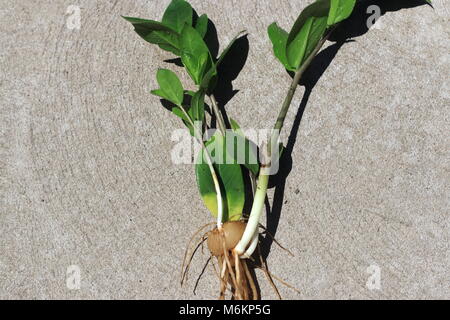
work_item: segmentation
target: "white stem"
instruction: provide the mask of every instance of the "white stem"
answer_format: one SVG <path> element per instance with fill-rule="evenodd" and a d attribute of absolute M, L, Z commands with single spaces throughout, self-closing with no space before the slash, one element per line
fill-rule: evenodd
<path fill-rule="evenodd" d="M 182 105 L 178 105 L 187 118 L 189 122 L 193 128 L 195 137 L 205 151 L 206 159 L 213 181 L 216 193 L 217 199 L 218 210 L 217 221 L 217 227 L 219 230 L 222 229 L 223 211 L 223 203 L 220 186 L 218 178 L 215 170 L 213 164 L 211 157 L 203 141 L 202 135 L 198 132 L 197 128 L 191 118 Z"/>
<path fill-rule="evenodd" d="M 253 237 L 253 239 L 249 247 L 245 252 L 245 253 L 240 256 L 241 259 L 245 259 L 250 258 L 257 246 L 259 238 L 259 233 L 256 231 Z"/>
<path fill-rule="evenodd" d="M 242 255 L 246 249 L 248 245 L 257 231 L 259 224 L 260 217 L 264 206 L 269 178 L 268 172 L 267 174 L 261 174 L 258 181 L 257 185 L 257 189 L 255 194 L 253 203 L 249 219 L 243 235 L 241 239 L 234 249 L 239 255 Z M 267 168 L 261 168 L 261 170 L 265 170 Z"/>

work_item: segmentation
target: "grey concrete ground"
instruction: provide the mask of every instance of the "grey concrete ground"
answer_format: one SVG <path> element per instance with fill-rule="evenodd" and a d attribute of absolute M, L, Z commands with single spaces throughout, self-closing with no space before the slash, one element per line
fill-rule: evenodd
<path fill-rule="evenodd" d="M 216 298 L 218 281 L 210 268 L 199 283 L 196 297 L 191 290 L 207 256 L 199 254 L 194 260 L 191 278 L 185 288 L 179 286 L 179 269 L 187 240 L 200 226 L 212 220 L 199 198 L 192 166 L 171 164 L 171 132 L 183 126 L 163 108 L 149 90 L 156 87 L 155 72 L 170 55 L 141 41 L 119 14 L 159 19 L 168 1 L 129 1 L 0 1 L 1 202 L 0 221 L 0 299 L 176 298 Z M 378 26 L 342 46 L 313 89 L 303 115 L 292 154 L 293 167 L 286 182 L 277 239 L 295 254 L 292 258 L 274 245 L 268 259 L 273 272 L 301 290 L 300 295 L 280 285 L 281 294 L 288 299 L 343 299 L 450 298 L 449 197 L 449 73 L 450 34 L 448 1 L 435 1 L 435 10 L 422 6 L 385 13 Z M 287 29 L 308 1 L 226 1 L 191 1 L 199 13 L 207 13 L 216 24 L 222 46 L 241 30 L 247 28 L 250 47 L 247 63 L 233 85 L 239 91 L 227 105 L 227 111 L 245 127 L 268 128 L 273 124 L 290 79 L 272 55 L 265 28 L 274 20 Z M 71 4 L 81 9 L 81 29 L 69 29 L 73 11 L 66 13 Z M 304 90 L 299 87 L 288 120 L 286 132 L 290 130 Z M 264 299 L 275 297 L 262 274 L 258 272 Z M 81 278 L 79 291 L 71 285 L 76 273 L 71 266 L 78 266 Z"/>

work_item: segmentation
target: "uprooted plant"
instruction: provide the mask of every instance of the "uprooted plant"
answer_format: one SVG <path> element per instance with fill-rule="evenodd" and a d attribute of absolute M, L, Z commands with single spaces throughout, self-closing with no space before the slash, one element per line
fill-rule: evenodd
<path fill-rule="evenodd" d="M 177 75 L 168 69 L 159 69 L 156 76 L 160 88 L 150 92 L 162 99 L 165 104 L 169 103 L 171 112 L 180 118 L 201 147 L 195 166 L 196 179 L 201 196 L 206 206 L 216 219 L 216 223 L 207 223 L 190 239 L 198 242 L 190 254 L 185 255 L 182 274 L 187 275 L 189 262 L 199 245 L 206 241 L 212 257 L 217 258 L 217 272 L 220 282 L 220 299 L 224 299 L 228 290 L 233 299 L 258 299 L 259 295 L 249 264 L 259 243 L 260 217 L 264 207 L 270 174 L 275 174 L 282 146 L 279 141 L 279 135 L 296 89 L 303 74 L 337 25 L 349 17 L 357 0 L 317 0 L 302 11 L 288 33 L 274 23 L 268 27 L 268 34 L 276 57 L 293 76 L 285 99 L 270 135 L 258 150 L 255 143 L 246 137 L 235 119 L 227 118 L 215 97 L 216 83 L 220 80 L 219 67 L 234 43 L 242 34 L 237 35 L 218 57 L 214 56 L 205 39 L 210 23 L 206 14 L 198 16 L 189 3 L 183 0 L 172 0 L 164 13 L 162 22 L 128 17 L 123 17 L 133 24 L 136 32 L 145 40 L 175 55 L 187 72 L 196 87 L 195 91 L 185 90 Z M 259 266 L 263 269 L 276 290 L 264 261 L 259 254 Z M 250 197 L 252 204 L 249 215 L 244 214 L 244 202 Z M 213 230 L 203 232 L 213 224 L 217 224 Z M 246 194 L 246 190 L 252 190 L 251 194 Z M 208 98 L 210 106 L 204 101 Z"/>

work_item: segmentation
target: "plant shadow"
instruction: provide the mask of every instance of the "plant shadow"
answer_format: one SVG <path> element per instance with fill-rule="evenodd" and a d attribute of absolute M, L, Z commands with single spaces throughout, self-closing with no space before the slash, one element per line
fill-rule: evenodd
<path fill-rule="evenodd" d="M 234 89 L 233 82 L 238 76 L 245 64 L 248 56 L 249 48 L 249 43 L 246 33 L 235 40 L 218 67 L 218 78 L 217 83 L 212 93 L 213 93 L 218 103 L 218 106 L 223 115 L 225 123 L 230 128 L 230 123 L 225 106 L 239 91 Z M 218 57 L 219 53 L 219 43 L 217 31 L 214 23 L 208 18 L 208 28 L 204 40 L 208 47 L 213 57 Z M 175 66 L 184 67 L 180 58 L 166 59 L 163 62 L 175 64 Z M 216 128 L 216 120 L 215 116 L 212 112 L 208 112 L 211 116 L 211 127 Z M 170 111 L 173 106 L 171 106 L 166 102 L 163 106 Z M 196 12 L 194 12 L 194 23 L 198 16 Z M 228 44 L 224 43 L 222 47 L 226 47 Z"/>
<path fill-rule="evenodd" d="M 248 56 L 249 48 L 249 42 L 246 34 L 236 39 L 236 40 L 225 56 L 218 68 L 218 81 L 214 91 L 214 94 L 219 104 L 219 107 L 224 115 L 225 119 L 224 119 L 228 127 L 230 126 L 229 120 L 225 109 L 225 105 L 240 91 L 234 89 L 233 82 L 238 76 L 245 64 Z"/>
<path fill-rule="evenodd" d="M 270 253 L 278 227 L 284 203 L 285 205 L 284 197 L 286 182 L 287 178 L 291 172 L 293 163 L 292 154 L 296 141 L 302 118 L 310 96 L 315 86 L 330 64 L 342 46 L 347 43 L 356 41 L 352 39 L 362 36 L 369 31 L 368 20 L 374 13 L 370 7 L 378 5 L 380 17 L 386 14 L 386 13 L 428 4 L 425 0 L 362 0 L 357 2 L 354 10 L 351 16 L 337 27 L 330 36 L 329 40 L 334 42 L 318 54 L 306 71 L 299 85 L 304 86 L 305 88 L 304 94 L 299 106 L 291 129 L 289 134 L 287 143 L 281 157 L 278 173 L 270 178 L 269 188 L 275 188 L 272 205 L 272 208 L 267 198 L 265 203 L 266 211 L 266 227 L 268 234 L 261 240 L 261 252 L 264 259 L 266 260 Z M 294 193 L 300 193 L 299 188 Z"/>

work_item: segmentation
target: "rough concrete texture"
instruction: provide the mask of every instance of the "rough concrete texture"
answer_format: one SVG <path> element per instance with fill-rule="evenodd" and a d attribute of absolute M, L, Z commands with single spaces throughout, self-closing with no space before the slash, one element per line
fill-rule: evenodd
<path fill-rule="evenodd" d="M 171 133 L 183 125 L 166 111 L 148 91 L 156 87 L 155 72 L 170 55 L 142 41 L 119 15 L 160 18 L 169 1 L 142 0 L 138 1 L 1 1 L 1 74 L 0 85 L 1 131 L 0 292 L 0 298 L 67 299 L 117 298 L 182 299 L 218 297 L 217 278 L 209 268 L 200 282 L 195 296 L 191 289 L 207 257 L 200 254 L 195 257 L 187 287 L 179 286 L 180 266 L 187 240 L 201 225 L 212 221 L 198 195 L 192 165 L 175 165 L 170 161 Z M 295 254 L 295 258 L 273 245 L 268 260 L 272 272 L 300 289 L 300 295 L 280 285 L 281 294 L 287 299 L 343 299 L 450 298 L 449 197 L 449 59 L 450 45 L 448 1 L 435 1 L 435 9 L 423 5 L 384 13 L 381 24 L 340 47 L 312 90 L 303 113 L 292 152 L 292 167 L 277 207 L 282 206 L 276 238 Z M 238 92 L 225 107 L 246 128 L 268 128 L 273 124 L 291 78 L 273 57 L 265 28 L 274 20 L 287 29 L 308 1 L 227 1 L 191 1 L 199 13 L 207 13 L 216 25 L 222 47 L 239 31 L 246 28 L 250 45 L 247 63 L 233 84 Z M 66 286 L 67 270 L 73 264 L 81 270 L 81 289 L 72 291 Z M 288 136 L 305 90 L 302 86 L 296 93 L 285 129 Z M 67 28 L 69 5 L 81 7 L 81 29 Z M 257 272 L 265 299 L 276 298 L 261 272 Z M 379 289 L 367 285 L 379 269 L 381 282 Z M 181 75 L 181 69 L 168 65 Z"/>

